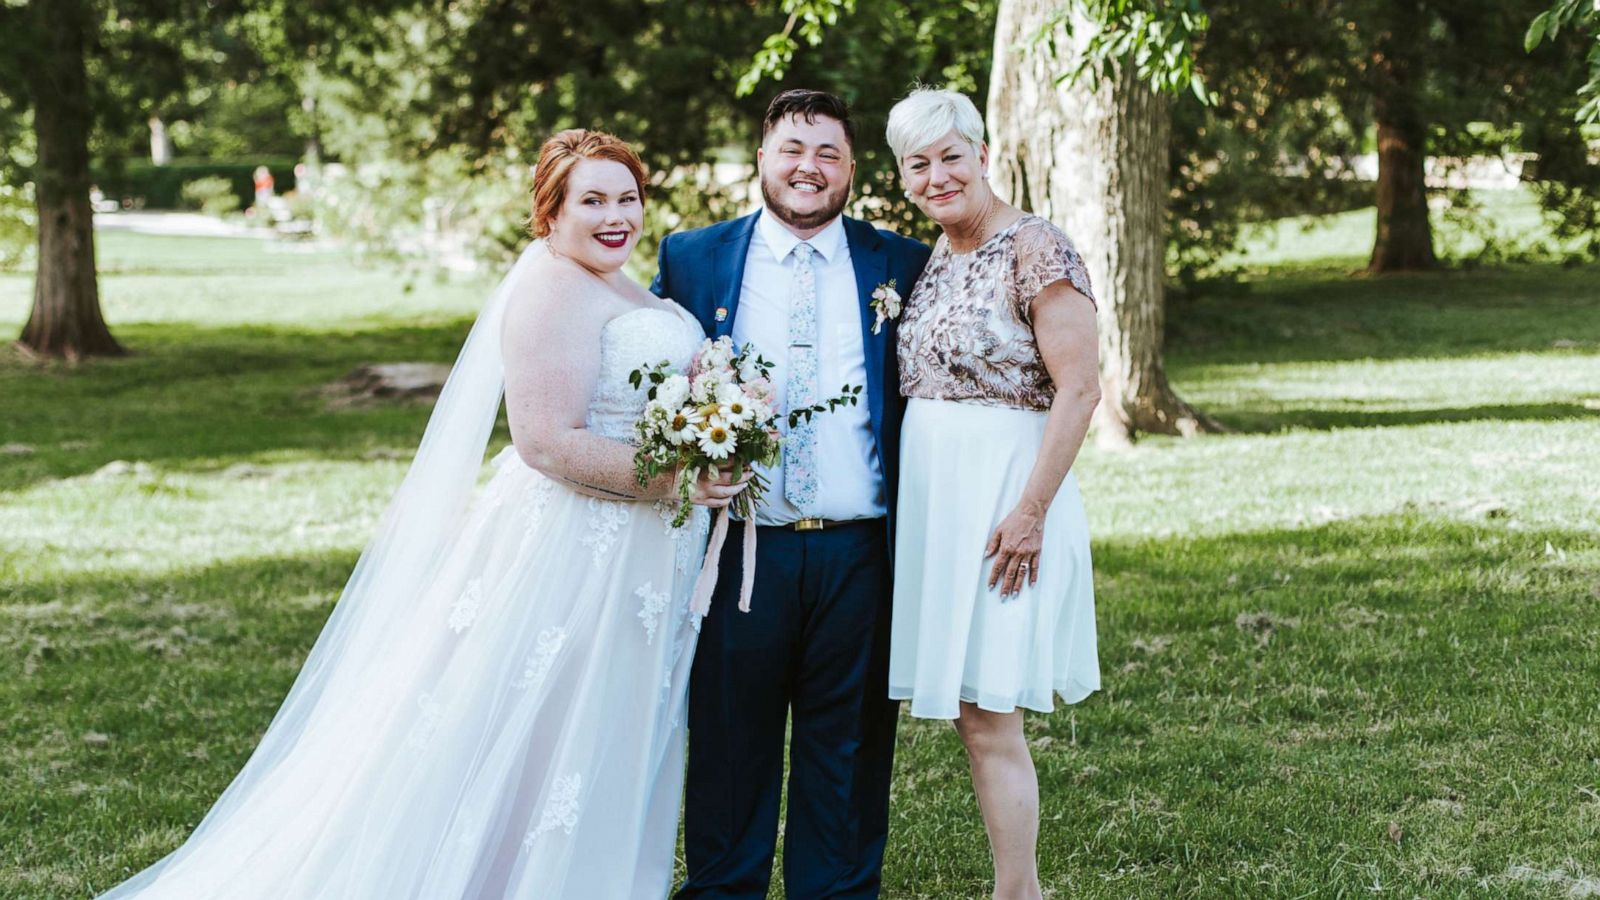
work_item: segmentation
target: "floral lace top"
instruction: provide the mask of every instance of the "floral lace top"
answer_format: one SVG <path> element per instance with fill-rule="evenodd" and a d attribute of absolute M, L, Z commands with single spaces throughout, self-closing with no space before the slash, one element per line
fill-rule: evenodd
<path fill-rule="evenodd" d="M 901 394 L 909 398 L 941 399 L 1034 410 L 1048 410 L 1054 396 L 1054 385 L 1040 357 L 1031 325 L 1031 303 L 1045 287 L 1065 278 L 1080 293 L 1095 302 L 1084 261 L 1064 233 L 1044 219 L 1027 214 L 968 254 L 952 254 L 947 238 L 941 237 L 912 293 L 897 328 Z"/>

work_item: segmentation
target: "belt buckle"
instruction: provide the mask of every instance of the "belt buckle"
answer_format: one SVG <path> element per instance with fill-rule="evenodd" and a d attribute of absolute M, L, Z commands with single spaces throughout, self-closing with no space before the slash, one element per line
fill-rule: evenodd
<path fill-rule="evenodd" d="M 825 526 L 824 519 L 815 517 L 811 518 L 802 518 L 794 523 L 794 530 L 798 532 L 824 530 Z"/>

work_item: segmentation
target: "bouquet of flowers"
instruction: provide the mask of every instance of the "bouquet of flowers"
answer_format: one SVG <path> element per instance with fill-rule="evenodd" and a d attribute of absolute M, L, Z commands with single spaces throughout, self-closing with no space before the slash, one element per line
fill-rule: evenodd
<path fill-rule="evenodd" d="M 676 372 L 668 361 L 634 370 L 629 377 L 634 388 L 648 390 L 645 412 L 637 424 L 638 448 L 634 457 L 636 475 L 641 487 L 664 472 L 675 471 L 679 507 L 672 526 L 681 526 L 689 514 L 692 485 L 703 475 L 712 476 L 719 470 L 731 470 L 735 483 L 750 474 L 748 487 L 719 512 L 690 608 L 704 616 L 716 578 L 718 557 L 726 535 L 730 508 L 745 520 L 743 579 L 739 607 L 747 613 L 753 579 L 755 543 L 754 514 L 770 484 L 754 467 L 777 465 L 781 455 L 780 418 L 770 374 L 773 365 L 748 346 L 737 350 L 728 336 L 704 341 L 686 372 Z M 789 429 L 817 414 L 858 403 L 862 388 L 858 385 L 844 387 L 839 395 L 809 407 L 787 412 Z"/>

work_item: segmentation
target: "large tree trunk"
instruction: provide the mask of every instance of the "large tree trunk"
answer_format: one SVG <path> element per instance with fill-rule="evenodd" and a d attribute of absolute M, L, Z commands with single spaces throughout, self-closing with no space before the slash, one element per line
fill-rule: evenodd
<path fill-rule="evenodd" d="M 1165 223 L 1170 120 L 1165 100 L 1124 70 L 1095 86 L 1087 76 L 1073 85 L 1055 83 L 1069 70 L 1095 25 L 1082 16 L 1075 16 L 1071 37 L 1059 29 L 1053 45 L 1030 43 L 1058 4 L 1057 0 L 1000 0 L 988 110 L 994 189 L 1004 198 L 1061 226 L 1084 256 L 1099 303 L 1098 318 L 1103 399 L 1095 417 L 1100 439 L 1129 440 L 1137 432 L 1189 435 L 1219 427 L 1180 399 L 1170 387 L 1163 367 Z"/>
<path fill-rule="evenodd" d="M 92 214 L 90 202 L 89 139 L 92 120 L 84 58 L 89 12 L 83 0 L 35 0 L 30 11 L 43 47 L 37 64 L 29 71 L 38 157 L 35 174 L 39 245 L 34 304 L 19 343 L 37 354 L 75 359 L 89 355 L 121 354 L 122 350 L 106 326 L 100 309 L 96 278 Z"/>
<path fill-rule="evenodd" d="M 1419 108 L 1420 77 L 1412 58 L 1416 44 L 1422 40 L 1422 10 L 1413 2 L 1400 2 L 1390 10 L 1395 19 L 1378 40 L 1371 71 L 1378 146 L 1377 233 L 1368 271 L 1374 273 L 1436 268 L 1425 185 L 1426 122 Z"/>

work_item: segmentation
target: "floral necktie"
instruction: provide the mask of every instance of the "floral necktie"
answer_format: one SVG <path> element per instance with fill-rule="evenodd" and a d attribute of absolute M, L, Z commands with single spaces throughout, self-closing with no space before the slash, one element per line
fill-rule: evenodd
<path fill-rule="evenodd" d="M 786 386 L 788 410 L 810 407 L 817 402 L 817 376 L 818 370 L 816 281 L 812 262 L 814 247 L 802 241 L 793 250 L 796 262 L 791 285 L 789 321 L 789 352 Z M 818 486 L 816 466 L 816 424 L 810 420 L 804 420 L 788 431 L 783 450 L 784 496 L 806 517 L 814 515 Z"/>

